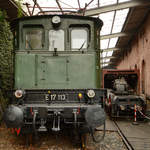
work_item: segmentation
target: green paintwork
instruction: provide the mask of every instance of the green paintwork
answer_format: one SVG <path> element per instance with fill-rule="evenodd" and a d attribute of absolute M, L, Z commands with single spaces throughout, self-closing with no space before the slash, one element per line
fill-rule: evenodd
<path fill-rule="evenodd" d="M 96 88 L 100 88 L 100 55 L 99 46 L 100 42 L 99 37 L 100 37 L 99 33 L 102 26 L 102 22 L 98 18 L 94 18 L 79 16 L 68 16 L 63 15 L 59 17 L 61 17 L 61 22 L 60 29 L 64 30 L 65 34 L 65 44 L 64 42 L 65 47 L 65 51 L 61 52 L 57 52 L 59 56 L 55 56 L 54 51 L 49 52 L 49 30 L 54 30 L 51 20 L 53 16 L 49 15 L 50 16 L 39 16 L 22 18 L 15 22 L 18 24 L 16 25 L 18 46 L 16 44 L 15 61 L 15 83 L 14 88 L 17 89 L 77 89 Z M 34 26 L 43 26 L 43 35 L 42 48 L 37 50 L 30 49 L 26 49 L 25 44 L 26 46 L 25 40 L 26 41 L 24 26 L 32 26 L 34 29 Z M 71 44 L 70 33 L 73 27 L 82 28 L 83 26 L 87 27 L 89 37 L 87 42 L 88 48 L 83 52 L 79 50 L 77 51 L 71 51 Z"/>
<path fill-rule="evenodd" d="M 96 88 L 96 74 L 95 61 L 95 57 L 94 53 L 92 54 L 78 54 L 62 56 L 55 56 L 39 54 L 18 54 L 16 55 L 16 59 L 15 82 L 15 88 L 30 89 L 70 89 L 91 88 Z"/>
<path fill-rule="evenodd" d="M 22 88 L 24 89 L 28 87 L 29 88 L 31 88 L 35 83 L 35 55 L 21 54 L 20 55 L 16 55 L 15 58 L 15 88 Z"/>

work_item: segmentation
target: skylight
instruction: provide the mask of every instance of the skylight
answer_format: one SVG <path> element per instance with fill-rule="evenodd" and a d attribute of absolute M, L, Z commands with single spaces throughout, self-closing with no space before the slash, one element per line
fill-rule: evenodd
<path fill-rule="evenodd" d="M 109 51 L 108 53 L 107 51 L 107 56 L 112 56 L 113 52 L 114 51 Z"/>
<path fill-rule="evenodd" d="M 111 60 L 109 59 L 105 59 L 104 63 L 105 62 L 109 62 Z"/>
<path fill-rule="evenodd" d="M 112 33 L 116 33 L 121 32 L 123 25 L 126 19 L 127 15 L 129 11 L 129 9 L 122 9 L 124 10 L 120 10 L 116 11 L 116 14 L 113 28 Z"/>
<path fill-rule="evenodd" d="M 114 4 L 118 3 L 117 2 L 117 0 L 100 0 L 100 4 L 101 8 L 103 6 Z"/>
<path fill-rule="evenodd" d="M 108 48 L 112 48 L 115 47 L 116 43 L 117 43 L 118 37 L 114 38 L 111 38 L 110 41 Z"/>
<path fill-rule="evenodd" d="M 107 39 L 99 41 L 101 42 L 101 49 L 107 49 L 108 45 L 109 39 Z"/>
<path fill-rule="evenodd" d="M 100 19 L 103 20 L 103 26 L 101 31 L 101 35 L 105 35 L 110 34 L 112 26 L 113 19 L 114 15 L 114 11 L 106 13 L 104 13 L 99 15 Z"/>
<path fill-rule="evenodd" d="M 110 35 L 112 34 L 121 32 L 125 21 L 129 11 L 129 9 L 121 9 L 123 10 L 114 11 L 101 14 L 100 17 L 103 21 L 104 22 L 104 26 L 102 28 L 101 32 L 101 36 L 104 35 Z M 110 38 L 102 40 L 101 41 L 101 49 L 115 48 L 113 47 L 115 47 L 118 40 L 118 37 L 114 37 L 116 38 Z M 113 51 L 109 52 L 104 52 L 102 53 L 102 57 L 106 57 L 111 56 L 113 55 Z M 106 64 L 105 66 L 106 60 L 105 63 L 102 64 L 102 67 L 106 66 Z M 107 61 L 108 63 L 110 62 L 108 61 Z"/>
<path fill-rule="evenodd" d="M 130 1 L 131 0 L 119 0 L 119 3 Z"/>

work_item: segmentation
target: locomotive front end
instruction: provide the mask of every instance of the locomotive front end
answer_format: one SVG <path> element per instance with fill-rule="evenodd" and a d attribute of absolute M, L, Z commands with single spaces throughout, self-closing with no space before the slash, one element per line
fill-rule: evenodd
<path fill-rule="evenodd" d="M 105 94 L 105 90 L 101 90 L 101 94 L 97 89 L 86 89 L 82 90 L 36 90 L 38 91 L 32 90 L 26 90 L 26 94 L 19 98 L 15 96 L 16 90 L 14 93 L 14 102 L 18 104 L 17 106 L 13 105 L 9 106 L 5 113 L 4 118 L 7 127 L 16 128 L 24 128 L 24 130 L 30 132 L 34 132 L 33 127 L 38 131 L 49 131 L 47 130 L 60 131 L 66 125 L 68 125 L 80 128 L 81 132 L 83 130 L 88 132 L 89 128 L 93 129 L 104 124 L 105 122 L 105 114 L 101 104 L 101 95 Z"/>
<path fill-rule="evenodd" d="M 7 127 L 20 128 L 22 132 L 30 132 L 46 131 L 50 130 L 55 131 L 59 131 L 64 128 L 64 126 L 76 128 L 80 131 L 84 131 L 88 132 L 105 123 L 105 114 L 102 105 L 105 93 L 105 89 L 100 89 L 100 53 L 99 46 L 100 30 L 102 26 L 102 21 L 97 18 L 79 16 L 61 15 L 49 15 L 45 16 L 35 16 L 22 18 L 17 21 L 16 32 L 15 70 L 15 79 L 14 90 L 12 93 L 11 101 L 12 103 L 6 111 L 4 116 Z"/>

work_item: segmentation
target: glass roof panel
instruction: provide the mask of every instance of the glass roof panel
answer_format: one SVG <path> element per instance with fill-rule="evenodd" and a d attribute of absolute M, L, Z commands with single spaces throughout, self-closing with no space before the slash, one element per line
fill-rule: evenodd
<path fill-rule="evenodd" d="M 100 4 L 101 8 L 103 6 L 114 4 L 117 3 L 117 0 L 100 0 Z"/>
<path fill-rule="evenodd" d="M 102 55 L 102 57 L 106 57 L 107 52 L 103 52 Z"/>
<path fill-rule="evenodd" d="M 119 0 L 119 3 L 130 1 L 132 0 Z"/>
<path fill-rule="evenodd" d="M 105 59 L 105 62 L 109 62 L 111 60 L 109 59 Z"/>
<path fill-rule="evenodd" d="M 115 47 L 116 43 L 117 43 L 118 37 L 114 38 L 112 38 L 110 39 L 109 48 L 111 48 Z"/>
<path fill-rule="evenodd" d="M 114 11 L 106 13 L 104 13 L 99 15 L 99 17 L 103 22 L 104 23 L 102 28 L 101 31 L 101 35 L 105 35 L 110 34 L 112 26 L 113 19 L 114 15 Z"/>
<path fill-rule="evenodd" d="M 107 51 L 107 56 L 112 56 L 113 52 L 114 51 L 109 51 L 108 53 Z"/>
<path fill-rule="evenodd" d="M 102 40 L 100 41 L 101 45 L 101 49 L 106 49 L 108 46 L 109 39 L 104 39 L 106 40 Z"/>
<path fill-rule="evenodd" d="M 101 67 L 105 67 L 109 65 L 107 64 L 102 64 Z"/>
<path fill-rule="evenodd" d="M 124 10 L 120 10 L 116 11 L 115 21 L 114 24 L 112 32 L 113 33 L 121 32 L 123 25 L 126 19 L 127 15 L 129 11 L 129 9 L 122 9 Z"/>

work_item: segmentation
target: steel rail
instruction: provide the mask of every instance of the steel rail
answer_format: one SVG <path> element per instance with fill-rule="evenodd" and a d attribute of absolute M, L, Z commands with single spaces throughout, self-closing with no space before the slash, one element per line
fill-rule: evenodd
<path fill-rule="evenodd" d="M 125 145 L 128 150 L 134 150 L 133 146 L 131 144 L 121 130 L 119 126 L 116 121 L 113 121 L 114 124 L 117 130 L 123 141 Z"/>

